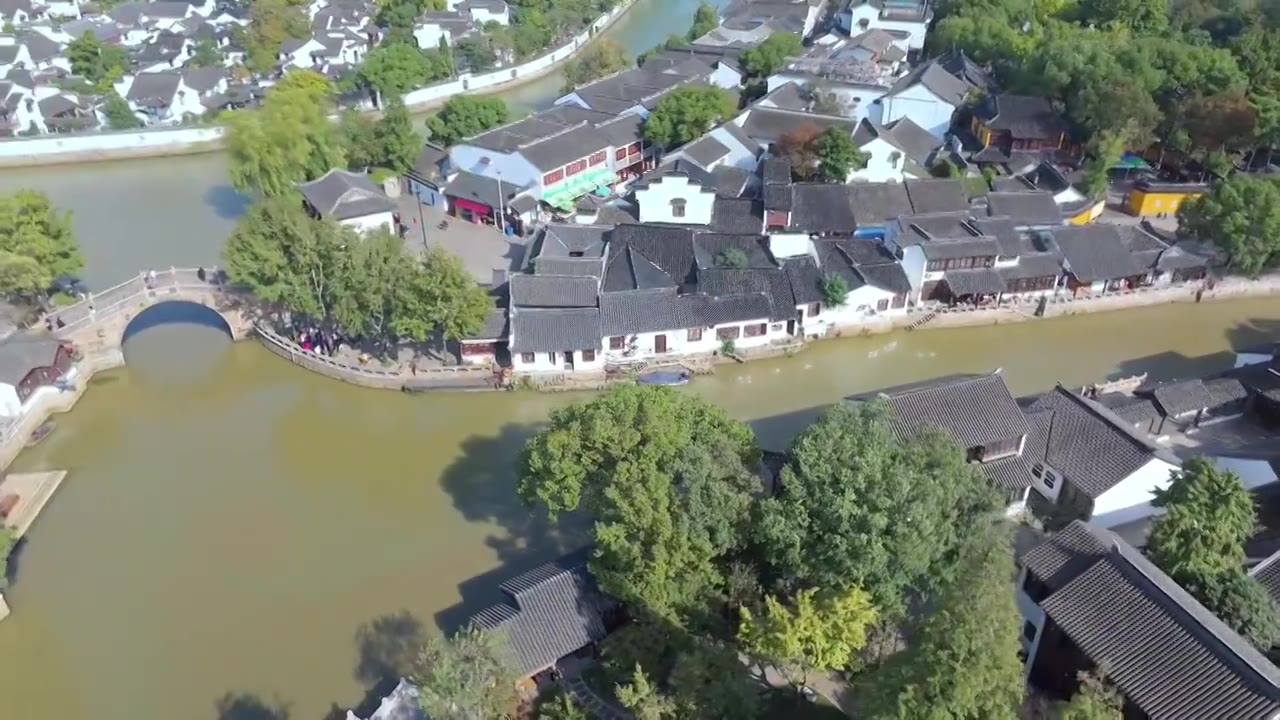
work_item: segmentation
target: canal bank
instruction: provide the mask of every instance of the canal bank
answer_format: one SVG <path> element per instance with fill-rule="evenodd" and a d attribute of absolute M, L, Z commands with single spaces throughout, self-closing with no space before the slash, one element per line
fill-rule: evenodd
<path fill-rule="evenodd" d="M 98 374 L 75 409 L 58 418 L 59 430 L 13 463 L 15 472 L 67 468 L 74 478 L 47 508 L 15 562 L 14 615 L 0 625 L 0 692 L 10 713 L 29 720 L 122 720 L 140 717 L 220 718 L 215 704 L 230 693 L 288 706 L 292 720 L 320 720 L 332 707 L 354 705 L 396 654 L 396 638 L 416 623 L 449 626 L 497 597 L 497 583 L 581 539 L 580 526 L 551 527 L 519 506 L 511 467 L 523 442 L 555 408 L 589 394 L 502 393 L 410 395 L 370 392 L 301 372 L 255 343 L 231 343 L 215 317 L 193 310 L 194 324 L 154 324 L 148 319 L 124 344 L 127 367 Z M 1060 381 L 1070 386 L 1149 371 L 1153 378 L 1188 377 L 1230 366 L 1232 349 L 1280 337 L 1280 305 L 1270 299 L 1164 306 L 1008 325 L 849 338 L 817 344 L 795 357 L 727 367 L 686 387 L 751 422 L 766 447 L 779 448 L 817 414 L 816 408 L 841 396 L 953 372 L 987 371 L 1001 366 L 1015 392 L 1028 393 Z"/>

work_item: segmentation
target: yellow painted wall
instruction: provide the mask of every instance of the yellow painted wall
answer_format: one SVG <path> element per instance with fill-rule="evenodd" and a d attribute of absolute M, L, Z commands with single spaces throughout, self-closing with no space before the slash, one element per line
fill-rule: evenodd
<path fill-rule="evenodd" d="M 1126 208 L 1130 214 L 1139 216 L 1175 212 L 1182 203 L 1202 195 L 1203 191 L 1188 192 L 1146 191 L 1134 189 L 1129 194 L 1126 200 Z"/>
<path fill-rule="evenodd" d="M 1098 218 L 1105 208 L 1105 201 L 1101 201 L 1091 206 L 1087 207 L 1068 219 L 1069 224 L 1074 225 L 1086 225 Z"/>

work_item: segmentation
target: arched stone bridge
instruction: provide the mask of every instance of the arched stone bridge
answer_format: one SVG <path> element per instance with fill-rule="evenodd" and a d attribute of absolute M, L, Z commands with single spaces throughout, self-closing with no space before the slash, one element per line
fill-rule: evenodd
<path fill-rule="evenodd" d="M 198 304 L 212 309 L 222 317 L 233 339 L 237 340 L 247 337 L 254 324 L 243 299 L 225 286 L 214 282 L 215 272 L 207 271 L 208 280 L 201 280 L 197 269 L 170 268 L 150 274 L 145 272 L 112 288 L 90 295 L 82 301 L 51 313 L 48 317 L 56 336 L 73 342 L 87 355 L 118 352 L 121 348 L 127 328 L 134 318 L 148 308 L 162 303 L 178 301 Z"/>

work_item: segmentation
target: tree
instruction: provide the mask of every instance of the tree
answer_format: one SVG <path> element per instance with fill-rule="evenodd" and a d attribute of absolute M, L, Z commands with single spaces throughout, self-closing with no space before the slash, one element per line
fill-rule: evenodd
<path fill-rule="evenodd" d="M 624 46 L 612 39 L 602 39 L 593 43 L 584 50 L 579 57 L 569 62 L 565 68 L 565 91 L 569 92 L 579 86 L 626 68 L 629 64 Z"/>
<path fill-rule="evenodd" d="M 1085 165 L 1085 184 L 1086 194 L 1091 198 L 1097 198 L 1107 187 L 1109 180 L 1109 172 L 1122 158 L 1126 148 L 1126 142 L 1122 133 L 1108 132 L 1096 134 L 1090 143 L 1090 156 Z"/>
<path fill-rule="evenodd" d="M 509 111 L 504 101 L 498 98 L 469 95 L 459 95 L 451 98 L 440 111 L 426 120 L 426 126 L 431 140 L 438 145 L 445 146 L 451 145 L 464 138 L 475 135 L 507 122 L 509 115 Z"/>
<path fill-rule="evenodd" d="M 538 720 L 590 720 L 590 717 L 585 710 L 573 702 L 568 693 L 562 691 L 554 699 L 543 704 L 538 711 Z"/>
<path fill-rule="evenodd" d="M 859 588 L 851 587 L 842 591 L 818 593 L 814 588 L 800 591 L 789 606 L 770 596 L 765 596 L 765 611 L 757 618 L 748 608 L 742 608 L 739 635 L 747 652 L 779 666 L 793 685 L 807 685 L 811 672 L 837 670 L 849 667 L 855 655 L 866 643 L 867 629 L 878 621 L 878 612 L 867 593 Z"/>
<path fill-rule="evenodd" d="M 246 64 L 252 72 L 261 74 L 269 72 L 276 64 L 282 43 L 289 38 L 302 39 L 310 34 L 309 19 L 305 11 L 305 4 L 298 0 L 254 0 L 249 6 L 249 23 L 242 32 L 242 43 L 246 51 Z"/>
<path fill-rule="evenodd" d="M 691 42 L 719 27 L 719 18 L 717 8 L 704 0 L 697 6 L 692 24 L 686 35 L 686 39 Z"/>
<path fill-rule="evenodd" d="M 67 46 L 66 55 L 71 64 L 73 73 L 80 75 L 100 89 L 108 88 L 118 79 L 129 65 L 129 60 L 123 48 L 115 45 L 103 43 L 90 30 L 86 30 L 81 36 L 71 41 Z"/>
<path fill-rule="evenodd" d="M 742 269 L 747 267 L 749 260 L 746 254 L 740 249 L 731 247 L 720 252 L 715 258 L 716 267 L 736 269 Z"/>
<path fill-rule="evenodd" d="M 1100 677 L 1089 673 L 1080 673 L 1080 686 L 1068 702 L 1058 704 L 1054 713 L 1054 720 L 1122 720 L 1122 699 L 1118 692 Z"/>
<path fill-rule="evenodd" d="M 1007 537 L 994 538 L 998 531 L 988 526 L 964 545 L 959 564 L 961 571 L 946 585 L 935 610 L 924 622 L 913 645 L 902 655 L 867 674 L 864 716 L 873 720 L 973 720 L 1016 720 L 1024 690 L 1023 667 L 1019 658 L 1021 621 L 1009 583 L 1014 574 L 1013 555 Z"/>
<path fill-rule="evenodd" d="M 105 94 L 102 107 L 102 111 L 109 127 L 114 130 L 124 130 L 142 127 L 143 123 L 134 113 L 127 102 L 115 91 Z"/>
<path fill-rule="evenodd" d="M 469 36 L 460 39 L 454 44 L 453 51 L 454 55 L 464 60 L 464 67 L 468 68 L 473 72 L 484 72 L 493 68 L 497 63 L 498 57 L 492 46 L 490 38 L 483 36 Z"/>
<path fill-rule="evenodd" d="M 429 635 L 420 655 L 414 678 L 418 687 L 418 702 L 425 714 L 434 720 L 484 720 L 504 716 L 507 709 L 514 702 L 515 672 L 501 636 L 471 627 L 457 632 L 450 639 L 438 634 Z"/>
<path fill-rule="evenodd" d="M 654 686 L 642 669 L 637 666 L 630 682 L 616 687 L 616 694 L 620 703 L 634 714 L 636 720 L 663 720 L 674 717 L 676 713 L 675 703 Z"/>
<path fill-rule="evenodd" d="M 423 341 L 438 332 L 445 340 L 456 340 L 480 329 L 487 314 L 493 306 L 493 300 L 483 288 L 477 284 L 467 271 L 459 258 L 438 247 L 433 246 L 428 248 L 421 261 L 396 289 L 393 316 L 389 327 L 400 337 Z"/>
<path fill-rule="evenodd" d="M 820 288 L 819 289 L 823 297 L 824 302 L 830 307 L 841 307 L 845 305 L 847 301 L 849 290 L 848 284 L 841 276 L 829 274 L 823 277 Z"/>
<path fill-rule="evenodd" d="M 591 402 L 567 406 L 552 412 L 550 426 L 529 440 L 520 456 L 518 493 L 525 503 L 543 505 L 552 519 L 562 512 L 583 509 L 594 519 L 595 555 L 590 563 L 603 589 L 646 612 L 679 623 L 724 585 L 720 560 L 741 546 L 753 492 L 760 486 L 753 472 L 759 457 L 749 428 L 699 398 L 652 386 L 618 386 Z"/>
<path fill-rule="evenodd" d="M 907 589 L 926 590 L 955 574 L 953 549 L 1000 505 L 983 474 L 965 461 L 963 451 L 939 431 L 926 428 L 904 442 L 896 439 L 889 427 L 890 408 L 882 403 L 841 404 L 832 408 L 794 441 L 781 474 L 781 492 L 760 502 L 753 528 L 770 575 L 782 587 L 836 590 L 857 586 L 867 589 L 883 612 L 892 613 L 901 607 L 902 595 Z M 910 517 L 910 523 L 887 520 Z"/>
<path fill-rule="evenodd" d="M 667 681 L 670 696 L 678 708 L 677 717 L 710 720 L 750 720 L 760 715 L 761 709 L 758 683 L 749 676 L 740 658 L 737 648 L 702 637 L 696 637 L 685 647 L 677 651 Z"/>
<path fill-rule="evenodd" d="M 1191 237 L 1215 243 L 1228 254 L 1228 266 L 1242 273 L 1253 276 L 1276 265 L 1280 260 L 1280 183 L 1274 180 L 1258 178 L 1245 174 L 1238 174 L 1224 181 L 1215 183 L 1208 193 L 1190 202 L 1183 203 L 1178 211 L 1180 231 Z"/>
<path fill-rule="evenodd" d="M 1080 10 L 1085 20 L 1101 26 L 1114 25 L 1125 26 L 1140 34 L 1158 34 L 1166 28 L 1168 23 L 1168 11 L 1165 0 L 1082 0 Z"/>
<path fill-rule="evenodd" d="M 665 51 L 681 47 L 685 43 L 685 39 L 678 35 L 673 34 L 668 36 L 666 40 L 640 53 L 636 58 L 636 65 L 642 67 L 647 59 Z"/>
<path fill-rule="evenodd" d="M 220 48 L 212 37 L 206 36 L 200 38 L 194 43 L 191 56 L 186 65 L 192 67 L 217 67 L 223 64 L 224 58 Z"/>
<path fill-rule="evenodd" d="M 413 130 L 412 122 L 407 109 L 398 96 L 385 105 L 384 114 L 374 126 L 373 139 L 379 151 L 378 164 L 401 174 L 410 167 L 422 148 L 422 140 Z"/>
<path fill-rule="evenodd" d="M 743 66 L 753 78 L 766 78 L 780 68 L 788 58 L 800 54 L 804 48 L 800 37 L 797 33 L 775 32 L 759 44 L 742 52 L 741 59 Z"/>
<path fill-rule="evenodd" d="M 331 86 L 324 77 L 311 71 L 292 71 L 267 94 L 261 107 L 254 110 L 240 110 L 231 114 L 227 125 L 226 142 L 229 159 L 229 172 L 233 186 L 244 192 L 253 192 L 266 196 L 278 196 L 293 192 L 296 183 L 313 179 L 333 168 L 345 165 L 345 150 L 338 128 L 328 121 Z"/>
<path fill-rule="evenodd" d="M 780 135 L 775 145 L 775 154 L 789 160 L 794 177 L 804 180 L 812 179 L 818 171 L 818 159 L 816 155 L 816 144 L 823 131 L 820 126 L 812 122 L 804 122 Z"/>
<path fill-rule="evenodd" d="M 382 0 L 377 3 L 378 11 L 376 21 L 379 26 L 388 28 L 387 41 L 394 43 L 405 43 L 416 46 L 413 36 L 413 31 L 416 21 L 425 10 L 445 10 L 445 0 Z"/>
<path fill-rule="evenodd" d="M 405 43 L 392 43 L 378 46 L 369 52 L 359 70 L 359 77 L 361 81 L 378 92 L 384 102 L 393 97 L 397 99 L 404 94 L 425 84 L 428 80 L 429 66 L 427 58 L 416 46 Z"/>
<path fill-rule="evenodd" d="M 84 266 L 84 260 L 72 231 L 70 213 L 54 209 L 45 193 L 33 190 L 20 190 L 15 193 L 0 197 L 0 293 L 29 299 L 37 297 L 47 291 L 59 276 L 74 274 Z"/>
<path fill-rule="evenodd" d="M 349 167 L 362 170 L 379 164 L 383 156 L 376 137 L 375 119 L 355 108 L 347 108 L 341 114 L 338 127 L 341 141 L 346 150 L 347 160 Z"/>
<path fill-rule="evenodd" d="M 1244 543 L 1254 532 L 1257 522 L 1253 498 L 1234 473 L 1219 469 L 1203 458 L 1192 458 L 1172 474 L 1169 487 L 1156 491 L 1152 505 L 1165 511 L 1152 522 L 1147 548 L 1151 560 L 1237 631 L 1266 651 L 1280 639 L 1280 613 L 1260 585 L 1244 571 Z"/>
<path fill-rule="evenodd" d="M 718 87 L 698 85 L 682 86 L 669 93 L 660 100 L 645 122 L 644 129 L 646 140 L 668 147 L 674 147 L 689 141 L 703 134 L 716 123 L 730 117 L 736 109 L 732 95 Z"/>
<path fill-rule="evenodd" d="M 852 172 L 866 167 L 870 155 L 859 150 L 846 130 L 834 126 L 828 128 L 819 135 L 814 144 L 814 153 L 818 162 L 819 173 L 829 182 L 844 183 Z"/>

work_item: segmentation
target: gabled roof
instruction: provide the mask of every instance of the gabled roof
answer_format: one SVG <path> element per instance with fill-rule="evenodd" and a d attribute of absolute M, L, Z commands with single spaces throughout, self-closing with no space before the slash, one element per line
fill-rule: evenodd
<path fill-rule="evenodd" d="M 914 213 L 928 213 L 965 210 L 969 207 L 968 197 L 961 179 L 910 179 L 903 181 Z"/>
<path fill-rule="evenodd" d="M 925 426 L 937 428 L 949 435 L 963 448 L 973 448 L 1000 441 L 1015 439 L 1028 434 L 1030 429 L 1022 412 L 1009 390 L 1002 375 L 998 371 L 987 374 L 946 376 L 919 383 L 891 388 L 857 398 L 861 400 L 883 398 L 895 412 L 891 424 L 896 435 L 901 438 L 909 438 Z"/>
<path fill-rule="evenodd" d="M 446 195 L 481 203 L 495 210 L 505 203 L 510 203 L 515 196 L 525 191 L 527 187 L 465 171 L 460 171 L 448 182 L 444 189 Z"/>
<path fill-rule="evenodd" d="M 600 311 L 595 307 L 582 308 L 520 308 L 511 312 L 511 350 L 515 352 L 560 352 L 599 349 L 601 341 Z"/>
<path fill-rule="evenodd" d="M 1185 413 L 1198 411 L 1210 407 L 1213 403 L 1213 398 L 1201 379 L 1194 379 L 1189 381 L 1163 383 L 1155 387 L 1151 393 L 1159 408 L 1168 416 L 1175 416 Z"/>
<path fill-rule="evenodd" d="M 336 220 L 344 220 L 393 211 L 396 205 L 364 175 L 336 168 L 312 181 L 298 184 L 297 188 L 309 205 L 322 216 Z"/>
<path fill-rule="evenodd" d="M 722 324 L 764 320 L 769 319 L 772 309 L 769 299 L 763 292 L 717 297 L 701 293 L 677 295 L 674 288 L 661 289 L 604 293 L 600 297 L 603 335 L 608 336 L 624 336 L 640 333 L 714 327 Z"/>
<path fill-rule="evenodd" d="M 596 307 L 599 281 L 595 276 L 562 276 L 542 274 L 517 274 L 510 278 L 511 303 L 521 308 L 534 307 L 562 308 L 577 307 Z"/>
<path fill-rule="evenodd" d="M 1048 99 L 1036 96 L 1008 94 L 987 95 L 973 112 L 987 127 L 993 130 L 1009 132 L 1014 138 L 1049 138 L 1056 137 L 1067 129 L 1065 121 L 1053 108 Z"/>
<path fill-rule="evenodd" d="M 1137 260 L 1127 246 L 1119 228 L 1114 224 L 1097 223 L 1089 225 L 1054 228 L 1050 233 L 1063 254 L 1073 275 L 1082 282 L 1088 283 L 1101 280 L 1111 280 L 1140 275 L 1148 271 L 1148 267 Z"/>
<path fill-rule="evenodd" d="M 1273 720 L 1280 716 L 1280 670 L 1246 641 L 1118 535 L 1077 520 L 1068 527 L 1024 554 L 1021 560 L 1031 574 L 1047 583 L 1051 592 L 1039 605 L 1094 665 L 1106 667 L 1107 678 L 1145 715 L 1163 720 Z"/>
<path fill-rule="evenodd" d="M 136 105 L 147 107 L 167 107 L 172 104 L 182 80 L 181 74 L 174 72 L 159 72 L 155 73 L 145 73 L 135 76 L 125 98 Z"/>
<path fill-rule="evenodd" d="M 54 362 L 61 342 L 50 336 L 24 332 L 16 334 L 0 342 L 0 382 L 14 387 L 20 382 L 34 369 L 51 366 Z"/>
<path fill-rule="evenodd" d="M 1018 227 L 1030 227 L 1062 224 L 1062 213 L 1051 192 L 1034 192 L 990 192 L 987 196 L 989 216 L 1009 218 Z"/>
<path fill-rule="evenodd" d="M 1101 404 L 1080 396 L 1059 385 L 1055 389 L 1037 398 L 1027 409 L 1027 419 L 1032 429 L 1023 454 L 1029 461 L 1042 462 L 1060 471 L 1071 484 L 1090 498 L 1097 498 L 1124 480 L 1153 459 L 1161 459 L 1176 467 L 1181 462 L 1166 449 L 1158 446 L 1150 436 L 1137 430 L 1129 423 Z"/>
<path fill-rule="evenodd" d="M 910 282 L 898 261 L 879 243 L 873 240 L 853 238 L 833 240 L 813 240 L 814 245 L 822 275 L 837 275 L 844 280 L 851 291 L 867 285 L 899 295 L 910 293 Z M 806 300 L 813 303 L 823 298 Z M 797 291 L 797 302 L 806 302 L 799 299 Z"/>
<path fill-rule="evenodd" d="M 632 186 L 634 190 L 646 190 L 654 183 L 660 183 L 662 179 L 671 176 L 686 178 L 690 184 L 700 185 L 702 192 L 715 193 L 717 186 L 717 180 L 713 175 L 694 162 L 681 158 L 667 162 L 644 175 Z"/>
<path fill-rule="evenodd" d="M 500 587 L 506 598 L 504 602 L 481 611 L 471 618 L 471 624 L 482 629 L 499 631 L 512 652 L 518 670 L 525 676 L 550 665 L 560 658 L 606 637 L 605 616 L 618 603 L 600 590 L 588 568 L 591 548 L 584 548 L 504 582 Z"/>
<path fill-rule="evenodd" d="M 887 92 L 886 96 L 897 95 L 916 85 L 922 85 L 944 102 L 955 107 L 963 105 L 967 97 L 977 86 L 949 72 L 937 58 L 916 68 L 898 80 Z"/>
<path fill-rule="evenodd" d="M 909 118 L 904 117 L 888 125 L 879 125 L 866 118 L 861 120 L 853 137 L 855 144 L 861 147 L 875 139 L 881 139 L 902 153 L 904 157 L 914 163 L 922 170 L 927 166 L 929 158 L 942 144 L 942 140 L 922 128 Z"/>

